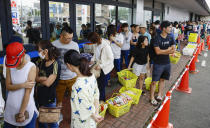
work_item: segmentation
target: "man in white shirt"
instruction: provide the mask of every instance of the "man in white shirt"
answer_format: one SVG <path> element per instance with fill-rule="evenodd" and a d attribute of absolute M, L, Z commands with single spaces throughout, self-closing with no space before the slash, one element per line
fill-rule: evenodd
<path fill-rule="evenodd" d="M 58 48 L 61 54 L 59 60 L 61 63 L 61 70 L 60 79 L 57 87 L 56 88 L 57 102 L 57 106 L 62 106 L 62 102 L 64 95 L 65 91 L 68 89 L 70 96 L 71 96 L 72 85 L 75 83 L 76 79 L 76 74 L 72 72 L 67 68 L 65 63 L 64 62 L 64 55 L 68 50 L 73 49 L 79 52 L 79 47 L 77 43 L 73 41 L 72 42 L 73 34 L 73 30 L 69 27 L 67 27 L 62 29 L 61 34 L 59 39 L 51 43 Z"/>
<path fill-rule="evenodd" d="M 123 36 L 123 45 L 121 49 L 121 66 L 123 62 L 123 57 L 125 60 L 126 67 L 128 67 L 129 63 L 130 46 L 130 42 L 132 38 L 132 34 L 129 30 L 128 28 L 128 24 L 127 23 L 123 23 L 121 27 L 122 27 L 122 31 L 121 33 Z"/>

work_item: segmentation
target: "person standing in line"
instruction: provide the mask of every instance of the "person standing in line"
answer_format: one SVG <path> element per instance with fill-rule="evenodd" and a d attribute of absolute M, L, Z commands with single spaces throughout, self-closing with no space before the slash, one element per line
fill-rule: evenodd
<path fill-rule="evenodd" d="M 37 70 L 36 83 L 37 81 L 36 88 L 36 94 L 35 94 L 37 102 L 39 108 L 42 107 L 52 108 L 56 107 L 56 86 L 57 86 L 60 74 L 60 64 L 58 60 L 57 60 L 60 55 L 60 54 L 59 50 L 55 47 L 54 47 L 50 41 L 46 40 L 41 40 L 37 45 L 37 49 L 39 53 L 39 55 L 42 60 L 38 65 Z M 53 123 L 40 123 L 39 121 L 39 127 L 42 128 L 48 128 L 48 126 L 51 128 L 58 128 L 58 126 L 57 122 Z"/>
<path fill-rule="evenodd" d="M 121 48 L 123 44 L 123 36 L 120 32 L 119 34 L 117 33 L 115 25 L 109 25 L 107 29 L 107 32 L 108 38 L 111 44 L 112 51 L 114 55 L 114 66 L 117 72 L 120 72 L 121 70 Z"/>
<path fill-rule="evenodd" d="M 134 25 L 134 29 L 132 34 L 132 38 L 130 42 L 130 49 L 131 51 L 134 50 L 137 45 L 139 34 L 140 28 L 139 30 L 139 25 Z"/>
<path fill-rule="evenodd" d="M 100 100 L 101 100 L 105 101 L 106 99 L 105 92 L 105 88 L 108 84 L 108 80 L 106 75 L 111 72 L 114 67 L 114 56 L 112 52 L 111 45 L 109 41 L 100 37 L 96 32 L 91 32 L 88 36 L 88 40 L 97 45 L 94 45 L 94 53 L 93 57 L 91 61 L 94 62 L 99 62 L 99 65 L 95 67 L 95 70 L 101 70 L 100 76 L 97 80 L 100 93 Z"/>
<path fill-rule="evenodd" d="M 76 73 L 78 77 L 76 81 L 72 87 L 71 99 L 71 103 L 72 115 L 71 128 L 95 128 L 97 127 L 97 123 L 101 122 L 104 118 L 99 115 L 99 92 L 97 82 L 95 76 L 90 72 L 89 61 L 85 58 L 80 56 L 80 55 L 77 51 L 73 50 L 69 50 L 64 56 L 64 60 L 67 66 L 71 71 Z"/>
<path fill-rule="evenodd" d="M 58 84 L 56 88 L 56 97 L 57 105 L 58 107 L 62 107 L 62 103 L 64 95 L 65 92 L 68 91 L 68 94 L 71 95 L 72 85 L 75 83 L 77 75 L 76 74 L 76 73 L 70 71 L 66 66 L 64 62 L 64 55 L 68 50 L 73 49 L 79 52 L 79 47 L 77 43 L 72 40 L 73 36 L 73 30 L 69 27 L 64 27 L 61 32 L 60 39 L 57 40 L 51 43 L 60 51 L 59 63 L 60 61 L 61 63 L 61 72 Z M 61 117 L 62 119 L 62 114 Z"/>
<path fill-rule="evenodd" d="M 153 71 L 152 76 L 152 83 L 150 86 L 150 103 L 155 106 L 157 106 L 159 100 L 159 102 L 163 100 L 163 90 L 165 85 L 165 80 L 169 80 L 171 71 L 171 66 L 169 56 L 169 54 L 174 54 L 175 50 L 175 43 L 173 37 L 172 38 L 169 34 L 171 33 L 172 26 L 170 22 L 168 21 L 163 21 L 161 24 L 161 30 L 162 30 L 161 34 L 156 36 L 153 44 L 155 52 L 154 61 Z M 159 81 L 159 90 L 158 95 L 155 100 L 155 98 L 154 93 L 155 95 L 155 90 L 157 81 Z"/>
<path fill-rule="evenodd" d="M 130 46 L 130 42 L 132 38 L 132 34 L 129 30 L 128 28 L 128 24 L 127 23 L 123 23 L 121 27 L 122 29 L 121 35 L 122 34 L 124 39 L 123 41 L 123 45 L 121 49 L 121 68 L 123 64 L 123 59 L 124 59 L 126 67 L 128 67 L 129 63 Z"/>
<path fill-rule="evenodd" d="M 146 73 L 147 73 L 146 65 L 148 61 L 149 53 L 148 42 L 148 38 L 145 36 L 139 36 L 138 41 L 136 48 L 132 51 L 131 52 L 131 59 L 129 64 L 128 69 L 130 69 L 132 64 L 133 64 L 133 73 L 137 75 L 136 76 L 140 77 L 139 78 L 139 87 L 142 91 L 143 87 L 143 85 Z M 144 90 L 143 93 L 145 93 Z M 133 63 L 134 61 L 134 65 Z"/>
<path fill-rule="evenodd" d="M 35 105 L 34 96 L 34 89 L 36 74 L 36 68 L 35 64 L 31 62 L 26 60 L 25 55 L 25 50 L 22 44 L 18 42 L 14 42 L 10 44 L 9 44 L 6 49 L 6 67 L 7 65 L 6 74 L 6 87 L 8 91 L 8 95 L 6 103 L 6 106 L 4 114 L 4 128 L 14 128 L 18 127 L 31 128 L 35 128 L 36 120 L 38 116 L 38 112 Z"/>

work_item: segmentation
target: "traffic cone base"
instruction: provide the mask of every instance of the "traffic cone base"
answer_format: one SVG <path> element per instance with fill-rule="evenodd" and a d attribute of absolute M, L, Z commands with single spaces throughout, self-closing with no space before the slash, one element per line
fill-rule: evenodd
<path fill-rule="evenodd" d="M 186 90 L 179 89 L 177 86 L 176 90 L 182 92 L 184 92 L 190 94 L 192 92 L 192 88 L 189 88 Z"/>
<path fill-rule="evenodd" d="M 199 70 L 194 70 L 196 71 L 190 71 L 191 74 L 195 74 L 199 73 Z"/>
<path fill-rule="evenodd" d="M 167 127 L 161 127 L 153 125 L 152 126 L 151 128 L 173 128 L 173 124 L 170 123 L 169 122 Z"/>

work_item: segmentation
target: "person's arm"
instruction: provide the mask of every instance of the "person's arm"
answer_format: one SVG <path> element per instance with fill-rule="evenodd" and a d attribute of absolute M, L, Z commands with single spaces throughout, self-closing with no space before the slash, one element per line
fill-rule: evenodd
<path fill-rule="evenodd" d="M 53 84 L 57 77 L 57 75 L 55 74 L 51 74 L 47 79 L 39 83 L 41 83 L 41 84 L 46 86 L 49 87 Z"/>
<path fill-rule="evenodd" d="M 135 58 L 132 56 L 129 64 L 128 69 L 130 69 L 133 62 Z"/>
<path fill-rule="evenodd" d="M 132 38 L 130 41 L 131 46 L 132 45 L 137 45 L 137 43 L 135 42 L 133 42 Z"/>
<path fill-rule="evenodd" d="M 118 42 L 116 39 L 112 38 L 111 37 L 112 41 L 114 41 L 115 44 L 121 48 L 122 47 L 122 43 Z"/>
<path fill-rule="evenodd" d="M 175 52 L 175 48 L 174 50 L 172 47 L 167 48 L 169 49 L 163 50 L 162 50 L 158 47 L 154 47 L 155 53 L 158 55 L 166 55 L 171 54 Z"/>
<path fill-rule="evenodd" d="M 29 89 L 28 87 L 26 90 L 25 88 L 25 92 L 22 102 L 19 112 L 20 115 L 24 115 L 24 114 L 26 110 L 26 108 L 28 104 L 30 98 L 30 94 L 32 90 L 32 88 Z M 28 81 L 35 82 L 36 74 L 36 68 L 34 65 L 30 70 L 28 77 Z"/>
<path fill-rule="evenodd" d="M 43 81 L 47 80 L 47 77 L 40 77 L 39 74 L 39 69 L 40 68 L 36 67 L 36 82 L 39 83 L 43 82 Z"/>
<path fill-rule="evenodd" d="M 34 82 L 30 81 L 26 81 L 25 83 L 19 84 L 12 84 L 11 79 L 10 69 L 8 67 L 6 70 L 6 89 L 9 91 L 14 91 L 24 88 L 33 88 L 35 84 Z"/>

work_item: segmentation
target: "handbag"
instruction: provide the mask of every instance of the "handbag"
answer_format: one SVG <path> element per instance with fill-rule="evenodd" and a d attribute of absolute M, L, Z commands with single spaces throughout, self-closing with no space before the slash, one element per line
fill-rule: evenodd
<path fill-rule="evenodd" d="M 40 107 L 39 110 L 39 122 L 44 123 L 53 123 L 58 122 L 60 118 L 61 108 L 62 107 L 55 107 L 51 108 L 47 107 Z"/>
<path fill-rule="evenodd" d="M 95 75 L 95 78 L 99 78 L 101 73 L 101 69 L 99 70 L 94 69 L 98 66 L 99 66 L 99 65 L 101 62 L 101 58 L 102 54 L 101 56 L 102 53 L 103 47 L 100 54 L 99 60 L 96 61 L 95 64 L 94 63 L 91 67 L 91 73 Z"/>

